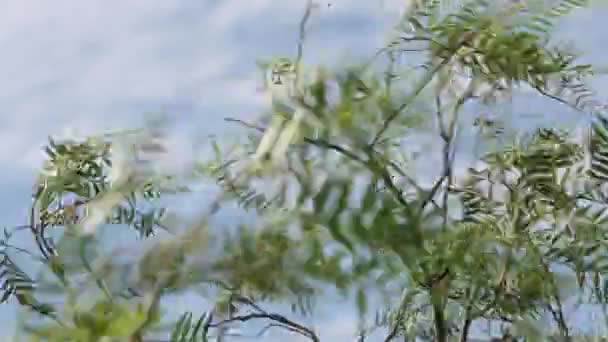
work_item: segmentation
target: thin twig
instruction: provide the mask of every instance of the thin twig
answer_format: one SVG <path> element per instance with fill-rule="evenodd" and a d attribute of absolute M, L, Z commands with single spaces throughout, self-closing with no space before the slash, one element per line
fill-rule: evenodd
<path fill-rule="evenodd" d="M 396 186 L 386 168 L 381 167 L 380 163 L 376 160 L 374 156 L 379 154 L 370 148 L 367 149 L 369 160 L 365 160 L 357 155 L 356 153 L 345 148 L 322 139 L 314 139 L 306 137 L 303 139 L 307 143 L 315 146 L 333 150 L 367 167 L 372 172 L 379 175 L 383 180 L 390 191 L 402 205 L 407 206 L 408 203 L 403 195 L 403 192 Z M 239 119 L 230 118 L 226 118 L 225 121 L 238 123 L 247 127 L 263 132 L 264 128 L 251 124 Z"/>
<path fill-rule="evenodd" d="M 408 312 L 411 314 L 412 310 L 407 311 L 405 307 L 408 302 L 414 298 L 419 292 L 416 290 L 410 290 L 406 288 L 403 292 L 398 309 L 397 314 L 393 323 L 393 326 L 389 332 L 389 334 L 385 337 L 384 342 L 389 342 L 394 339 L 398 335 L 400 327 Z M 415 313 L 418 309 L 414 309 Z"/>
<path fill-rule="evenodd" d="M 460 342 L 467 342 L 469 334 L 471 325 L 474 319 L 473 316 L 473 301 L 477 295 L 479 287 L 475 287 L 473 291 L 468 287 L 466 291 L 466 296 L 468 297 L 469 301 L 466 306 L 465 311 L 465 316 L 463 322 L 462 328 L 461 329 Z"/>
<path fill-rule="evenodd" d="M 297 53 L 296 58 L 294 63 L 295 71 L 295 83 L 297 86 L 300 73 L 300 66 L 303 55 L 303 48 L 306 36 L 306 25 L 310 17 L 312 11 L 315 6 L 312 0 L 308 0 L 306 4 L 304 15 L 303 15 L 299 24 L 299 35 L 297 47 Z"/>
<path fill-rule="evenodd" d="M 562 98 L 558 96 L 551 94 L 545 90 L 540 87 L 534 87 L 534 89 L 538 91 L 540 94 L 549 98 L 565 105 L 573 109 L 578 112 L 582 112 L 583 110 L 577 106 Z"/>
<path fill-rule="evenodd" d="M 448 190 L 451 183 L 451 172 L 450 153 L 451 143 L 453 138 L 452 125 L 450 127 L 450 131 L 446 130 L 443 116 L 442 115 L 442 106 L 440 94 L 437 94 L 435 104 L 436 102 L 436 113 L 441 137 L 444 141 L 443 160 L 443 177 L 447 180 L 447 184 L 443 193 L 443 221 L 442 226 L 444 230 L 447 228 L 448 208 L 447 204 L 448 196 Z M 452 118 L 452 122 L 455 122 L 455 118 Z"/>
<path fill-rule="evenodd" d="M 361 163 L 365 164 L 367 162 L 353 152 L 348 150 L 345 148 L 340 146 L 321 139 L 315 139 L 304 137 L 304 141 L 309 144 L 318 146 L 333 150 L 342 154 L 346 156 L 351 159 Z M 237 123 L 246 127 L 257 130 L 259 132 L 264 132 L 265 128 L 247 122 L 243 120 L 232 118 L 225 118 L 224 121 L 229 122 Z"/>
<path fill-rule="evenodd" d="M 423 199 L 421 203 L 420 208 L 421 211 L 425 209 L 426 205 L 431 202 L 439 189 L 441 185 L 444 181 L 445 179 L 445 175 L 442 175 L 434 184 L 431 189 L 427 194 L 427 196 Z"/>
<path fill-rule="evenodd" d="M 368 154 L 369 162 L 365 163 L 372 173 L 379 175 L 382 179 L 386 187 L 395 197 L 399 203 L 405 207 L 408 207 L 409 205 L 407 201 L 403 195 L 403 191 L 402 191 L 397 187 L 392 178 L 385 167 L 382 166 L 382 165 L 375 156 L 379 154 L 370 148 L 369 147 Z"/>
<path fill-rule="evenodd" d="M 16 246 L 8 244 L 4 242 L 3 241 L 1 245 L 0 246 L 8 249 L 12 249 L 19 253 L 25 254 L 33 259 L 44 263 L 44 262 L 48 261 L 46 260 L 45 259 L 35 255 L 30 251 L 26 249 Z"/>
<path fill-rule="evenodd" d="M 425 76 L 414 90 L 406 99 L 403 104 L 393 111 L 387 118 L 380 129 L 376 134 L 370 145 L 371 146 L 376 145 L 379 140 L 382 136 L 388 129 L 393 121 L 409 106 L 413 103 L 413 101 L 432 80 L 437 72 L 449 62 L 450 58 L 446 58 L 431 70 L 427 72 Z"/>
<path fill-rule="evenodd" d="M 420 36 L 408 37 L 401 37 L 397 40 L 404 42 L 423 41 L 438 45 L 447 52 L 447 56 L 442 57 L 442 61 L 429 71 L 410 95 L 406 99 L 403 104 L 398 107 L 384 122 L 380 130 L 376 134 L 370 145 L 373 146 L 379 141 L 381 137 L 388 129 L 390 125 L 413 101 L 432 80 L 437 72 L 451 61 L 453 56 L 461 47 L 466 46 L 473 49 L 473 51 L 477 51 L 476 47 L 471 46 L 470 41 L 474 38 L 475 34 L 469 36 L 463 37 L 462 41 L 451 48 L 429 37 Z M 398 45 L 397 41 L 390 45 Z M 393 46 L 391 46 L 385 49 L 387 50 Z M 382 50 L 377 53 L 384 52 Z"/>
<path fill-rule="evenodd" d="M 384 342 L 389 342 L 393 340 L 397 335 L 400 327 L 403 322 L 403 320 L 405 316 L 404 303 L 407 298 L 408 297 L 404 297 L 398 310 L 396 318 L 392 328 L 389 332 L 389 334 L 385 337 Z"/>
<path fill-rule="evenodd" d="M 217 328 L 230 323 L 237 322 L 245 322 L 256 319 L 268 319 L 280 323 L 280 324 L 288 326 L 290 331 L 296 332 L 311 339 L 311 340 L 315 342 L 319 342 L 320 340 L 312 330 L 306 327 L 288 319 L 281 315 L 272 313 L 262 312 L 260 313 L 252 313 L 244 315 L 239 316 L 235 316 L 231 318 L 226 319 L 216 323 L 210 324 L 211 327 Z"/>
<path fill-rule="evenodd" d="M 156 283 L 153 289 L 150 293 L 150 302 L 148 305 L 145 315 L 145 319 L 131 335 L 131 341 L 143 341 L 142 337 L 145 329 L 150 325 L 153 319 L 153 313 L 158 309 L 162 290 L 164 289 L 167 283 L 169 276 L 162 276 Z"/>
<path fill-rule="evenodd" d="M 441 88 L 435 98 L 436 112 L 440 136 L 444 142 L 444 146 L 442 155 L 443 163 L 443 169 L 441 177 L 435 184 L 425 201 L 422 204 L 421 211 L 426 205 L 440 188 L 444 181 L 447 181 L 443 194 L 442 204 L 443 208 L 443 219 L 442 228 L 447 230 L 448 220 L 448 192 L 452 182 L 452 170 L 454 159 L 453 145 L 458 117 L 459 111 L 466 101 L 472 95 L 473 89 L 472 83 L 467 88 L 464 93 L 457 101 L 454 107 L 447 128 L 443 115 L 441 99 Z M 431 291 L 432 304 L 434 316 L 434 321 L 436 333 L 436 338 L 438 342 L 443 342 L 447 341 L 448 336 L 444 311 L 447 292 L 443 293 L 449 287 L 450 277 L 450 269 L 447 268 L 439 279 L 432 282 Z"/>
<path fill-rule="evenodd" d="M 237 123 L 246 127 L 257 130 L 258 131 L 263 133 L 265 130 L 265 128 L 239 119 L 227 117 L 228 118 L 224 118 L 224 121 L 228 122 Z"/>
<path fill-rule="evenodd" d="M 269 319 L 277 323 L 272 323 L 265 327 L 258 335 L 262 334 L 271 327 L 280 327 L 288 330 L 308 337 L 313 341 L 318 342 L 319 340 L 315 333 L 310 329 L 279 314 L 269 313 L 251 299 L 236 293 L 232 293 L 231 298 L 236 302 L 250 306 L 255 312 L 250 314 L 239 316 L 232 316 L 229 318 L 216 323 L 209 323 L 209 327 L 220 327 L 231 322 L 239 321 L 243 322 L 254 319 Z"/>
<path fill-rule="evenodd" d="M 436 105 L 438 108 L 436 113 L 439 124 L 440 135 L 444 141 L 443 160 L 443 171 L 439 179 L 434 184 L 427 196 L 421 203 L 421 210 L 423 210 L 426 206 L 432 200 L 439 190 L 444 181 L 448 181 L 445 191 L 444 197 L 444 201 L 446 201 L 445 195 L 449 189 L 452 179 L 452 164 L 454 160 L 454 152 L 452 147 L 457 120 L 457 115 L 466 100 L 472 97 L 473 89 L 472 83 L 462 96 L 458 100 L 454 108 L 452 118 L 447 129 L 446 128 L 442 118 L 442 114 L 440 110 L 441 102 L 438 95 L 436 98 Z"/>
<path fill-rule="evenodd" d="M 563 312 L 563 308 L 561 300 L 559 294 L 559 289 L 555 280 L 555 278 L 548 265 L 545 261 L 540 251 L 535 245 L 535 251 L 538 255 L 544 270 L 546 274 L 549 278 L 550 285 L 552 289 L 552 296 L 556 303 L 557 310 L 552 308 L 551 304 L 547 304 L 547 307 L 551 313 L 555 321 L 558 325 L 560 332 L 567 342 L 571 340 L 570 335 L 569 329 Z"/>
<path fill-rule="evenodd" d="M 466 309 L 465 315 L 465 319 L 463 323 L 463 326 L 461 331 L 460 342 L 467 342 L 468 340 L 469 333 L 472 322 L 472 320 L 470 317 L 471 308 L 470 307 Z"/>

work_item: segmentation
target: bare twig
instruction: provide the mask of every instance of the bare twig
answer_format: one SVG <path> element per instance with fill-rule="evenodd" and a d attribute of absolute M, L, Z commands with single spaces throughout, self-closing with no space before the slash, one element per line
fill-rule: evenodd
<path fill-rule="evenodd" d="M 444 189 L 442 202 L 443 210 L 443 221 L 442 225 L 443 229 L 447 229 L 448 219 L 448 192 L 452 182 L 452 170 L 454 159 L 454 152 L 453 145 L 458 118 L 458 114 L 461 108 L 464 104 L 472 95 L 474 89 L 471 83 L 465 91 L 463 95 L 459 97 L 453 109 L 447 127 L 442 109 L 441 96 L 440 92 L 435 96 L 436 112 L 440 136 L 444 142 L 444 146 L 442 154 L 443 166 L 442 174 L 433 187 L 421 205 L 421 211 L 430 202 L 441 187 L 444 182 L 448 182 Z M 444 311 L 450 279 L 450 271 L 447 267 L 443 274 L 437 279 L 430 284 L 430 288 L 436 334 L 436 340 L 439 342 L 446 342 L 448 337 Z"/>
<path fill-rule="evenodd" d="M 353 160 L 361 163 L 365 164 L 367 162 L 353 152 L 348 150 L 345 148 L 340 146 L 321 139 L 315 139 L 304 137 L 304 141 L 309 144 L 318 146 L 333 150 L 342 154 Z M 259 126 L 255 125 L 247 122 L 243 120 L 232 118 L 225 118 L 224 121 L 230 122 L 237 123 L 244 126 L 248 128 L 254 129 L 260 132 L 264 132 L 266 128 Z"/>
<path fill-rule="evenodd" d="M 150 293 L 150 302 L 148 305 L 145 315 L 145 319 L 131 335 L 131 341 L 143 341 L 142 337 L 145 329 L 150 325 L 153 319 L 153 313 L 158 309 L 160 301 L 161 293 L 165 287 L 169 278 L 168 275 L 160 278 L 156 283 L 153 289 Z"/>
<path fill-rule="evenodd" d="M 387 170 L 375 156 L 379 154 L 371 149 L 368 149 L 368 154 L 369 160 L 366 164 L 370 170 L 375 174 L 379 175 L 382 179 L 385 185 L 389 190 L 395 197 L 399 203 L 405 207 L 408 207 L 409 205 L 402 192 L 396 185 Z"/>
<path fill-rule="evenodd" d="M 405 317 L 405 311 L 403 307 L 403 302 L 397 313 L 397 316 L 394 323 L 393 322 L 393 326 L 389 332 L 389 334 L 385 337 L 384 342 L 389 342 L 396 338 L 400 327 L 403 322 L 403 320 Z"/>
<path fill-rule="evenodd" d="M 448 210 L 447 202 L 448 198 L 448 190 L 451 183 L 451 168 L 450 155 L 451 143 L 453 139 L 453 125 L 450 125 L 450 129 L 446 130 L 443 116 L 442 115 L 442 106 L 440 94 L 437 94 L 435 98 L 436 107 L 436 113 L 441 137 L 444 141 L 443 160 L 443 177 L 447 180 L 447 184 L 443 193 L 443 198 L 442 202 L 443 210 L 443 222 L 442 226 L 445 230 L 447 226 Z M 457 118 L 453 117 L 451 123 L 455 122 Z"/>
<path fill-rule="evenodd" d="M 452 164 L 454 160 L 454 155 L 453 142 L 457 121 L 457 115 L 460 110 L 466 101 L 473 96 L 473 86 L 471 83 L 468 88 L 462 96 L 458 100 L 454 108 L 452 117 L 447 128 L 445 126 L 440 107 L 441 107 L 441 101 L 438 95 L 436 98 L 436 103 L 437 109 L 436 113 L 439 127 L 439 134 L 444 141 L 443 158 L 443 171 L 441 176 L 435 183 L 421 204 L 421 210 L 423 210 L 426 206 L 434 197 L 440 189 L 442 184 L 447 180 L 448 183 L 445 188 L 444 199 L 444 206 L 446 206 L 447 200 L 447 193 L 451 184 L 452 179 Z"/>
<path fill-rule="evenodd" d="M 397 314 L 393 323 L 393 326 L 389 332 L 389 334 L 385 337 L 384 342 L 389 342 L 396 338 L 399 332 L 399 328 L 400 328 L 406 316 L 407 311 L 406 310 L 406 304 L 413 298 L 417 295 L 418 290 L 410 290 L 406 288 L 403 292 L 402 297 L 400 301 L 398 309 Z"/>
<path fill-rule="evenodd" d="M 306 26 L 312 12 L 315 7 L 315 5 L 312 0 L 308 0 L 305 9 L 304 14 L 301 19 L 299 25 L 299 35 L 297 49 L 297 53 L 296 58 L 294 63 L 295 71 L 295 83 L 297 86 L 300 73 L 300 68 L 301 62 L 303 55 L 303 48 L 306 36 Z"/>
<path fill-rule="evenodd" d="M 371 172 L 379 175 L 386 185 L 389 190 L 402 205 L 409 206 L 402 192 L 393 181 L 388 171 L 375 157 L 378 153 L 369 147 L 367 150 L 369 160 L 366 160 L 360 157 L 354 152 L 349 150 L 344 147 L 332 143 L 323 139 L 314 139 L 305 137 L 304 141 L 309 144 L 319 147 L 335 151 L 345 156 L 350 159 L 359 163 L 367 167 Z M 225 121 L 238 123 L 244 126 L 258 131 L 263 132 L 264 128 L 249 123 L 240 119 L 226 118 Z M 398 168 L 395 163 L 390 167 Z"/>
<path fill-rule="evenodd" d="M 463 323 L 463 326 L 461 330 L 460 342 L 467 342 L 468 340 L 469 333 L 472 322 L 473 322 L 470 316 L 471 307 L 470 309 L 470 307 L 466 309 L 465 316 L 466 314 L 465 319 Z"/>
<path fill-rule="evenodd" d="M 379 175 L 383 180 L 390 191 L 402 205 L 407 206 L 408 204 L 401 190 L 396 186 L 386 168 L 382 167 L 380 162 L 377 161 L 374 156 L 378 154 L 369 147 L 367 151 L 370 160 L 365 160 L 353 152 L 341 146 L 334 144 L 322 139 L 314 139 L 305 137 L 304 141 L 309 144 L 319 147 L 333 150 L 367 167 L 372 172 Z M 250 128 L 263 132 L 264 128 L 253 125 L 238 119 L 227 118 L 226 121 L 238 123 Z"/>
<path fill-rule="evenodd" d="M 228 122 L 237 123 L 246 127 L 249 128 L 256 130 L 262 133 L 265 131 L 265 128 L 239 119 L 227 117 L 228 118 L 224 118 L 224 121 Z"/>
<path fill-rule="evenodd" d="M 552 296 L 556 303 L 557 309 L 554 309 L 550 303 L 546 305 L 548 309 L 551 313 L 554 320 L 557 324 L 561 334 L 563 338 L 567 341 L 571 340 L 569 329 L 563 312 L 563 308 L 560 296 L 559 295 L 559 289 L 554 276 L 540 251 L 535 245 L 535 251 L 538 255 L 540 261 L 543 267 L 544 271 L 549 278 L 550 285 L 552 289 Z"/>
<path fill-rule="evenodd" d="M 288 330 L 298 333 L 309 338 L 314 342 L 318 342 L 320 341 L 316 334 L 310 329 L 293 321 L 292 321 L 281 315 L 272 313 L 264 312 L 257 312 L 244 315 L 236 316 L 223 320 L 219 322 L 210 324 L 211 327 L 217 328 L 230 323 L 237 322 L 245 322 L 256 319 L 267 319 L 279 323 L 281 327 L 288 327 Z"/>
<path fill-rule="evenodd" d="M 426 73 L 425 76 L 414 89 L 414 90 L 399 107 L 392 112 L 387 118 L 384 122 L 380 129 L 376 134 L 370 145 L 371 146 L 375 146 L 382 136 L 388 129 L 393 121 L 408 107 L 413 103 L 413 101 L 432 80 L 437 72 L 446 65 L 450 60 L 450 58 L 445 58 L 442 62 L 438 64 L 431 70 Z"/>
<path fill-rule="evenodd" d="M 413 91 L 405 100 L 384 122 L 380 130 L 376 134 L 370 145 L 373 146 L 377 144 L 381 137 L 388 129 L 390 125 L 406 108 L 410 106 L 413 101 L 433 79 L 436 73 L 449 63 L 452 59 L 452 57 L 461 47 L 466 46 L 474 51 L 478 51 L 475 47 L 471 46 L 470 42 L 476 34 L 474 34 L 463 37 L 461 42 L 453 47 L 449 47 L 444 44 L 429 37 L 420 36 L 406 37 L 401 37 L 388 47 L 380 50 L 377 54 L 381 53 L 388 50 L 399 43 L 398 41 L 404 42 L 423 41 L 431 43 L 439 46 L 446 51 L 446 56 L 442 57 L 442 61 L 436 65 L 433 69 L 429 70 Z"/>
<path fill-rule="evenodd" d="M 549 98 L 565 105 L 573 109 L 578 112 L 582 112 L 584 110 L 583 109 L 558 96 L 551 94 L 545 90 L 540 87 L 534 87 L 535 91 L 536 89 L 540 94 Z"/>
<path fill-rule="evenodd" d="M 275 327 L 279 327 L 305 336 L 309 338 L 313 341 L 318 342 L 319 340 L 313 330 L 289 319 L 284 316 L 277 314 L 268 312 L 249 298 L 233 292 L 230 299 L 238 303 L 246 305 L 252 308 L 254 312 L 249 314 L 238 316 L 231 316 L 227 319 L 214 323 L 209 322 L 208 326 L 210 327 L 219 328 L 232 322 L 244 322 L 256 319 L 267 319 L 274 322 L 264 327 L 257 335 L 260 336 L 269 329 Z"/>
<path fill-rule="evenodd" d="M 460 342 L 467 342 L 470 330 L 471 325 L 474 320 L 473 313 L 473 301 L 477 295 L 479 288 L 475 286 L 474 291 L 467 287 L 466 294 L 469 300 L 465 308 L 465 316 L 463 322 L 462 328 L 461 329 Z"/>

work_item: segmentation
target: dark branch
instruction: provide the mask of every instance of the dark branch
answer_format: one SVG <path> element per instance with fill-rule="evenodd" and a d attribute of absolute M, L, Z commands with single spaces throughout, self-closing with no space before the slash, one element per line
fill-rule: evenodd
<path fill-rule="evenodd" d="M 300 334 L 309 338 L 315 342 L 319 342 L 320 340 L 312 330 L 288 319 L 283 316 L 276 314 L 264 312 L 259 313 L 252 313 L 244 315 L 234 317 L 215 323 L 209 325 L 215 328 L 231 323 L 236 322 L 245 322 L 256 319 L 266 319 L 274 321 L 281 324 L 279 326 L 285 326 L 289 327 L 289 330 Z"/>
<path fill-rule="evenodd" d="M 406 109 L 410 106 L 413 101 L 426 87 L 434 77 L 437 72 L 448 63 L 450 59 L 446 58 L 433 69 L 427 73 L 423 79 L 420 83 L 414 90 L 406 99 L 403 104 L 393 111 L 387 118 L 380 129 L 376 134 L 370 145 L 371 146 L 375 146 L 382 136 L 388 129 L 393 121 Z"/>

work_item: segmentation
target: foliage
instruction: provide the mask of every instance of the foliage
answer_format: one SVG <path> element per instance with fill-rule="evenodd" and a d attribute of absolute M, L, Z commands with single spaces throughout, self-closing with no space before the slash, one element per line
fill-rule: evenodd
<path fill-rule="evenodd" d="M 278 327 L 316 342 L 322 340 L 313 329 L 262 307 L 262 303 L 290 303 L 293 315 L 313 315 L 317 300 L 331 287 L 344 296 L 354 296 L 361 318 L 359 336 L 361 342 L 375 331 L 383 333 L 382 339 L 469 340 L 479 322 L 490 322 L 502 328 L 504 341 L 521 336 L 533 341 L 555 335 L 568 339 L 575 335 L 566 313 L 565 303 L 572 300 L 605 304 L 608 293 L 605 228 L 608 206 L 608 122 L 584 81 L 593 74 L 591 66 L 578 64 L 576 54 L 552 45 L 552 30 L 558 18 L 587 3 L 582 0 L 545 1 L 503 6 L 480 0 L 471 0 L 449 11 L 438 0 L 417 1 L 399 24 L 400 36 L 376 55 L 374 62 L 386 56 L 386 72 L 379 72 L 371 62 L 334 71 L 301 67 L 301 40 L 298 56 L 260 64 L 273 105 L 261 124 L 228 118 L 254 134 L 230 154 L 214 141 L 214 159 L 197 165 L 198 182 L 217 182 L 222 192 L 209 208 L 201 208 L 200 219 L 181 231 L 170 227 L 171 235 L 156 241 L 136 260 L 122 268 L 115 253 L 101 255 L 98 224 L 132 226 L 143 239 L 164 228 L 162 208 L 143 212 L 161 197 L 184 190 L 175 177 L 157 173 L 141 159 L 142 152 L 163 152 L 157 129 L 150 128 L 134 133 L 64 142 L 49 141 L 48 161 L 36 187 L 29 228 L 40 250 L 27 252 L 11 244 L 8 230 L 2 242 L 2 301 L 14 298 L 44 323 L 27 329 L 32 336 L 79 341 L 101 341 L 106 338 L 141 340 L 159 326 L 163 312 L 161 297 L 204 288 L 212 307 L 205 314 L 185 313 L 173 327 L 170 341 L 227 340 L 230 328 L 252 320 L 268 322 L 261 332 Z M 593 117 L 586 140 L 550 126 L 516 134 L 517 139 L 505 142 L 499 129 L 475 143 L 499 146 L 486 152 L 459 178 L 455 175 L 458 129 L 473 129 L 465 118 L 465 103 L 474 102 L 498 106 L 524 86 Z M 431 136 L 440 146 L 438 176 L 428 187 L 413 171 L 419 161 L 408 151 L 408 136 Z M 228 229 L 217 229 L 211 219 L 218 209 L 232 202 L 256 213 L 256 219 Z M 44 265 L 41 277 L 30 276 L 15 260 L 15 252 L 29 253 Z M 421 54 L 426 61 L 420 68 L 397 63 L 399 54 Z M 308 7 L 301 25 L 301 39 L 312 7 Z M 377 292 L 389 305 L 382 307 L 371 296 Z M 59 303 L 44 298 L 47 291 L 58 295 Z M 495 124 L 479 116 L 474 125 Z M 49 238 L 48 230 L 61 231 L 60 238 Z M 434 116 L 437 129 L 426 127 Z M 553 321 L 542 326 L 537 323 L 546 317 Z M 421 161 L 435 163 L 427 153 Z"/>

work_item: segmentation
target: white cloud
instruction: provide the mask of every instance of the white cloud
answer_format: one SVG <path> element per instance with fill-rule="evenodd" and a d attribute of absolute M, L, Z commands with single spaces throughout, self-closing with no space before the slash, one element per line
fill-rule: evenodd
<path fill-rule="evenodd" d="M 257 90 L 254 58 L 294 50 L 297 33 L 297 24 L 304 8 L 305 1 L 285 1 L 259 0 L 247 2 L 232 0 L 219 3 L 182 1 L 169 2 L 160 0 L 101 1 L 95 0 L 84 2 L 65 0 L 50 2 L 37 0 L 10 4 L 0 15 L 0 48 L 3 52 L 0 74 L 4 76 L 0 81 L 0 130 L 5 146 L 0 147 L 0 162 L 21 169 L 31 169 L 40 164 L 39 148 L 49 134 L 56 134 L 68 127 L 75 127 L 82 131 L 101 130 L 111 127 L 139 124 L 141 113 L 160 109 L 173 103 L 188 103 L 196 110 L 206 111 L 195 116 L 196 124 L 219 124 L 223 116 L 247 116 L 250 108 L 254 111 L 266 102 Z M 322 20 L 312 29 L 311 45 L 307 55 L 313 58 L 321 46 L 332 45 L 331 51 L 345 47 L 333 43 L 342 42 L 359 47 L 369 41 L 357 27 L 367 17 L 378 18 L 387 12 L 381 3 L 362 1 L 332 1 L 331 7 L 321 0 L 320 11 L 313 20 Z M 363 28 L 365 34 L 376 34 L 382 30 L 368 25 Z M 349 26 L 348 30 L 332 26 L 332 20 Z"/>
<path fill-rule="evenodd" d="M 52 2 L 36 1 L 10 5 L 0 15 L 0 46 L 3 52 L 3 60 L 0 64 L 0 100 L 1 106 L 0 130 L 5 144 L 0 150 L 0 160 L 6 164 L 18 161 L 16 167 L 33 167 L 38 159 L 38 145 L 43 142 L 47 134 L 56 133 L 68 126 L 75 126 L 83 130 L 101 126 L 133 124 L 143 110 L 156 109 L 185 93 L 195 101 L 205 93 L 205 88 L 216 90 L 213 83 L 223 75 L 236 60 L 235 45 L 222 41 L 222 35 L 205 23 L 205 11 L 200 7 L 201 22 L 192 21 L 186 26 L 178 21 L 185 4 L 163 1 L 89 2 L 67 1 Z M 236 95 L 244 104 L 251 95 L 244 92 Z M 234 85 L 223 83 L 224 88 Z M 26 154 L 28 160 L 20 160 Z M 222 102 L 214 99 L 215 104 Z"/>

